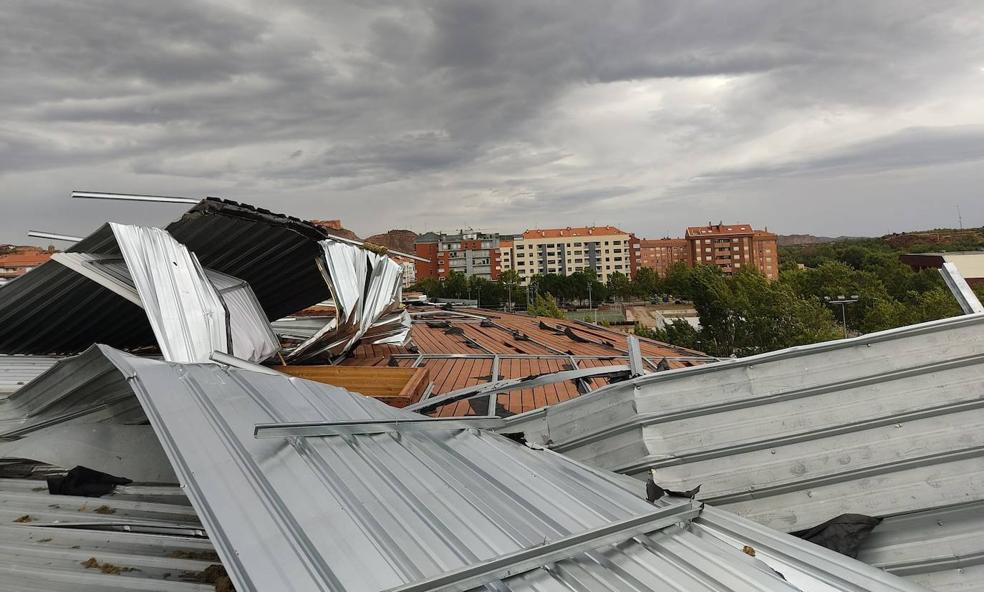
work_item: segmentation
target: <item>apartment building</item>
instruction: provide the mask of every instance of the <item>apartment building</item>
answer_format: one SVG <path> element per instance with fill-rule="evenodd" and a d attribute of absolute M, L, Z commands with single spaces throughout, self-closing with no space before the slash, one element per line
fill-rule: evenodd
<path fill-rule="evenodd" d="M 632 271 L 631 263 L 634 237 L 628 233 L 611 226 L 595 227 L 575 227 L 527 230 L 513 241 L 512 252 L 513 266 L 525 285 L 532 276 L 549 274 L 570 275 L 578 270 L 593 269 L 601 281 L 606 281 L 610 274 L 617 271 L 629 275 Z"/>
<path fill-rule="evenodd" d="M 691 264 L 710 264 L 719 266 L 729 276 L 744 267 L 756 267 L 769 279 L 776 279 L 778 275 L 778 259 L 777 236 L 766 231 L 754 230 L 750 225 L 744 224 L 725 225 L 720 223 L 687 228 L 686 237 Z"/>
<path fill-rule="evenodd" d="M 689 241 L 685 239 L 665 238 L 661 239 L 639 239 L 639 246 L 636 252 L 636 268 L 647 267 L 657 271 L 661 277 L 665 275 L 672 265 L 678 262 L 683 262 L 690 266 L 692 265 Z"/>
<path fill-rule="evenodd" d="M 501 237 L 496 233 L 485 233 L 468 230 L 463 230 L 456 234 L 450 234 L 430 232 L 420 235 L 415 242 L 415 254 L 428 260 L 428 262 L 416 261 L 416 280 L 446 277 L 453 272 L 458 272 L 491 280 L 497 280 L 502 271 L 511 268 L 511 237 Z"/>
<path fill-rule="evenodd" d="M 31 247 L 19 247 L 12 252 L 0 254 L 0 279 L 7 280 L 11 280 L 21 276 L 48 261 L 51 257 L 53 251 L 43 250 Z"/>

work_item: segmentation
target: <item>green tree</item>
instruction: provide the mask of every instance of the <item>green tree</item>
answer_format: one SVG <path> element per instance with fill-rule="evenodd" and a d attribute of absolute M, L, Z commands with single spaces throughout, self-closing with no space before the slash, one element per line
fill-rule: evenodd
<path fill-rule="evenodd" d="M 632 283 L 628 276 L 618 271 L 609 274 L 607 283 L 609 291 L 611 295 L 622 299 L 629 298 L 633 295 L 633 288 Z"/>
<path fill-rule="evenodd" d="M 637 271 L 632 281 L 634 295 L 646 299 L 653 297 L 659 289 L 659 277 L 656 271 L 647 267 L 640 267 Z"/>
<path fill-rule="evenodd" d="M 534 301 L 528 308 L 528 314 L 535 316 L 556 318 L 560 319 L 565 318 L 563 311 L 559 308 L 555 299 L 550 293 L 545 294 L 541 293 L 535 297 Z"/>
<path fill-rule="evenodd" d="M 504 284 L 509 284 L 518 285 L 521 280 L 519 273 L 516 270 L 510 269 L 501 272 L 499 275 L 498 281 Z"/>
<path fill-rule="evenodd" d="M 718 268 L 710 266 L 697 266 L 691 279 L 695 307 L 699 315 L 701 326 L 698 337 L 698 349 L 720 356 L 741 356 L 837 338 L 838 333 L 831 311 L 817 299 L 799 297 L 788 284 L 768 281 L 758 270 L 743 269 L 730 278 L 725 277 Z"/>
<path fill-rule="evenodd" d="M 661 289 L 666 293 L 678 297 L 692 300 L 692 289 L 691 276 L 694 270 L 684 262 L 679 261 L 671 265 L 663 279 Z"/>

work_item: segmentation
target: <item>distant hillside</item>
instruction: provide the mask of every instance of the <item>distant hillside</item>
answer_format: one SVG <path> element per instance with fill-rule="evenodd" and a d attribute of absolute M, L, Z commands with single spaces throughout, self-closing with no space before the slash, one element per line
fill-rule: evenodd
<path fill-rule="evenodd" d="M 778 235 L 777 242 L 779 247 L 790 246 L 796 246 L 818 244 L 832 242 L 838 239 L 830 237 L 818 236 L 807 234 L 792 234 L 788 235 Z"/>
<path fill-rule="evenodd" d="M 967 229 L 939 229 L 891 234 L 880 237 L 884 242 L 897 250 L 911 252 L 944 251 L 976 250 L 984 248 L 984 228 L 969 228 Z"/>
<path fill-rule="evenodd" d="M 325 230 L 330 234 L 343 238 L 351 240 L 361 240 L 357 234 L 343 226 L 340 220 L 335 219 L 333 220 L 309 220 L 310 223 L 320 227 Z"/>
<path fill-rule="evenodd" d="M 394 229 L 385 233 L 373 235 L 366 238 L 365 241 L 374 244 L 386 247 L 386 248 L 412 254 L 414 251 L 414 242 L 418 236 L 415 232 L 403 229 Z"/>

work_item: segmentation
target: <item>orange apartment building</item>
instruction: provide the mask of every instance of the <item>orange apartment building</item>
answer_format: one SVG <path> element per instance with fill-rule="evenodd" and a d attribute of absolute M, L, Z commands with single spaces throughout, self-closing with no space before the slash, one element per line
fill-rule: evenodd
<path fill-rule="evenodd" d="M 720 223 L 688 228 L 686 234 L 691 264 L 709 264 L 718 266 L 729 276 L 744 267 L 756 267 L 769 279 L 777 279 L 779 274 L 777 236 L 766 231 L 755 230 L 748 224 L 725 225 Z"/>
<path fill-rule="evenodd" d="M 54 251 L 43 250 L 35 247 L 17 247 L 14 251 L 0 255 L 0 284 L 20 276 L 48 261 Z"/>
<path fill-rule="evenodd" d="M 632 267 L 636 268 L 647 267 L 658 272 L 660 276 L 664 276 L 674 263 L 683 262 L 689 266 L 693 265 L 690 253 L 690 246 L 687 239 L 662 238 L 664 239 L 639 239 L 639 247 L 636 253 L 637 263 Z"/>

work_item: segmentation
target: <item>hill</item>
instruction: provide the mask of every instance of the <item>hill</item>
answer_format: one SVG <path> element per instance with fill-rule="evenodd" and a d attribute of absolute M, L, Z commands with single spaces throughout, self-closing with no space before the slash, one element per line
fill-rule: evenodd
<path fill-rule="evenodd" d="M 911 252 L 951 251 L 977 250 L 984 248 L 984 228 L 970 228 L 966 229 L 937 229 L 922 231 L 895 233 L 881 237 L 881 240 L 896 250 Z"/>
<path fill-rule="evenodd" d="M 414 242 L 418 236 L 415 232 L 404 229 L 394 229 L 385 233 L 377 234 L 367 237 L 364 241 L 374 244 L 382 246 L 392 250 L 396 250 L 406 253 L 414 253 Z"/>
<path fill-rule="evenodd" d="M 778 246 L 782 247 L 793 246 L 797 246 L 817 244 L 832 242 L 838 239 L 830 237 L 817 236 L 808 234 L 790 234 L 788 235 L 778 235 L 777 240 Z"/>

